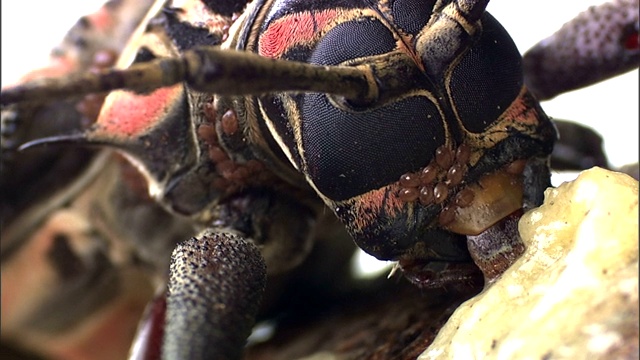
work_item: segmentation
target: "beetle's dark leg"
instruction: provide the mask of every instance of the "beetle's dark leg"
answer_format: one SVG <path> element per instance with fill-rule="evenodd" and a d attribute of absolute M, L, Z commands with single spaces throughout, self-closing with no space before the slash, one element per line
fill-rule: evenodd
<path fill-rule="evenodd" d="M 541 100 L 552 98 L 559 94 L 595 83 L 636 68 L 640 63 L 640 49 L 638 41 L 639 24 L 638 0 L 621 0 L 592 7 L 562 27 L 559 31 L 536 45 L 524 55 L 525 82 L 530 90 Z"/>
<path fill-rule="evenodd" d="M 584 170 L 596 166 L 604 168 L 609 168 L 608 160 L 603 148 L 603 140 L 600 135 L 590 128 L 580 124 L 572 122 L 554 119 L 554 123 L 558 131 L 559 138 L 554 147 L 551 157 L 551 168 L 558 170 Z"/>
<path fill-rule="evenodd" d="M 245 341 L 249 334 L 254 323 L 266 282 L 266 267 L 258 248 L 252 243 L 229 229 L 207 230 L 195 237 L 179 245 L 173 252 L 167 299 L 165 334 L 162 352 L 165 359 L 240 359 Z"/>

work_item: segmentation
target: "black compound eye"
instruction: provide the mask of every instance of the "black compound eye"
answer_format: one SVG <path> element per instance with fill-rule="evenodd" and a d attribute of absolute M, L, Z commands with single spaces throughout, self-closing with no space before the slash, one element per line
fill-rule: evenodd
<path fill-rule="evenodd" d="M 377 109 L 360 113 L 347 112 L 333 106 L 324 94 L 307 94 L 304 99 L 302 110 L 305 121 L 302 125 L 303 146 L 308 168 L 308 174 L 320 192 L 334 201 L 344 200 L 384 186 L 397 180 L 404 172 L 416 170 L 429 162 L 437 147 L 443 144 L 445 136 L 442 120 L 435 105 L 425 97 L 410 97 Z"/>
<path fill-rule="evenodd" d="M 408 34 L 417 35 L 428 22 L 432 14 L 432 11 L 436 1 L 434 0 L 394 0 L 391 5 L 391 12 L 394 22 L 397 26 Z"/>
<path fill-rule="evenodd" d="M 346 22 L 338 25 L 329 31 L 317 44 L 308 61 L 310 63 L 326 65 L 336 65 L 345 61 L 362 57 L 382 54 L 392 51 L 396 46 L 396 42 L 391 32 L 386 26 L 376 19 L 370 18 L 364 18 L 362 19 Z"/>
<path fill-rule="evenodd" d="M 464 54 L 461 60 L 452 72 L 450 84 L 450 92 L 454 103 L 464 127 L 469 131 L 475 133 L 483 133 L 508 108 L 518 95 L 523 85 L 523 74 L 520 54 L 512 40 L 504 28 L 490 15 L 485 13 L 482 20 L 483 26 L 483 32 L 479 41 Z"/>
<path fill-rule="evenodd" d="M 358 112 L 350 112 L 335 107 L 324 94 L 305 94 L 301 102 L 303 150 L 307 165 L 307 172 L 314 184 L 321 193 L 335 201 L 345 200 L 396 181 L 401 174 L 417 169 L 429 162 L 436 148 L 444 142 L 445 135 L 442 120 L 435 104 L 421 96 L 408 97 L 375 109 Z M 377 19 L 366 18 L 356 21 L 346 22 L 336 26 L 319 41 L 308 62 L 319 64 L 334 65 L 352 59 L 387 53 L 396 48 L 396 41 L 389 29 Z"/>

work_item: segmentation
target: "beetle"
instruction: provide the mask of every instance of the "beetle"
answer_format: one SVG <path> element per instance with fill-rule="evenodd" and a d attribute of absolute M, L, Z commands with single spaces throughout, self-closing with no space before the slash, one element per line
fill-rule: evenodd
<path fill-rule="evenodd" d="M 230 257 L 248 256 L 256 261 L 255 268 L 234 267 L 242 273 L 239 284 L 263 272 L 253 245 L 237 235 L 238 230 L 246 236 L 262 233 L 270 223 L 260 222 L 270 205 L 290 214 L 311 213 L 303 223 L 313 219 L 319 205 L 316 195 L 337 214 L 360 246 L 380 258 L 395 259 L 422 285 L 433 285 L 429 266 L 442 271 L 450 261 L 470 261 L 463 235 L 476 235 L 522 206 L 522 171 L 529 175 L 526 181 L 534 185 L 525 196 L 531 207 L 540 201 L 541 192 L 548 184 L 546 160 L 555 137 L 553 127 L 532 97 L 522 87 L 519 55 L 500 26 L 476 4 L 436 3 L 433 14 L 420 14 L 426 18 L 394 20 L 408 8 L 390 9 L 384 1 L 373 8 L 343 3 L 337 12 L 333 3 L 308 7 L 292 0 L 283 5 L 278 2 L 257 2 L 236 22 L 223 46 L 224 52 L 208 49 L 188 51 L 187 36 L 174 38 L 175 45 L 206 79 L 208 65 L 197 61 L 229 56 L 231 60 L 212 65 L 212 76 L 218 76 L 216 67 L 248 62 L 247 72 L 268 69 L 269 75 L 281 71 L 277 78 L 293 72 L 291 62 L 272 63 L 234 52 L 231 48 L 257 52 L 262 56 L 300 60 L 329 65 L 348 64 L 327 72 L 328 78 L 343 70 L 338 79 L 366 85 L 361 89 L 342 89 L 339 83 L 320 84 L 310 79 L 320 68 L 300 67 L 297 88 L 286 82 L 284 90 L 307 90 L 319 85 L 322 92 L 341 91 L 334 95 L 282 93 L 269 78 L 266 91 L 258 80 L 245 89 L 230 82 L 214 91 L 181 73 L 171 81 L 187 80 L 189 92 L 182 85 L 142 95 L 121 92 L 112 94 L 97 124 L 82 134 L 48 138 L 38 143 L 65 142 L 107 144 L 123 151 L 143 170 L 154 196 L 170 211 L 189 217 L 202 228 L 214 226 L 219 232 L 203 231 L 198 241 L 220 241 L 219 251 L 247 251 Z M 474 119 L 473 108 L 463 108 L 466 92 L 474 93 L 473 78 L 484 87 L 487 74 L 496 75 L 494 65 L 477 54 L 498 51 L 506 61 L 493 86 L 497 96 L 481 98 L 474 106 L 487 106 L 486 119 Z M 486 199 L 478 186 L 504 188 L 517 199 L 494 216 L 475 219 L 474 201 L 499 203 L 502 197 Z M 187 301 L 170 290 L 168 314 L 179 319 L 168 322 L 170 333 L 204 338 L 209 331 L 215 333 L 216 324 L 197 336 L 181 328 L 192 324 L 179 309 Z M 371 30 L 380 35 L 379 51 L 356 47 L 362 40 L 342 49 L 344 54 L 332 54 L 334 40 L 358 28 L 364 40 Z M 170 116 L 122 122 L 126 102 L 158 106 Z M 163 55 L 177 56 L 175 49 L 138 50 L 141 71 L 159 66 L 179 66 L 176 62 L 149 59 Z M 362 131 L 370 120 L 388 118 L 397 112 L 408 117 L 398 132 Z M 280 25 L 319 23 L 321 31 L 283 43 Z M 179 11 L 168 7 L 152 25 L 185 22 L 174 19 L 199 15 L 194 4 Z M 252 323 L 248 320 L 231 339 L 224 336 L 213 342 L 221 347 L 228 343 L 227 355 L 234 355 Z M 394 147 L 371 158 L 388 134 L 412 140 L 413 147 Z M 233 316 L 255 313 L 255 303 L 242 304 L 232 297 L 224 305 L 240 307 Z M 178 256 L 205 247 L 197 242 L 174 253 L 174 268 L 184 272 Z M 431 42 L 458 38 L 452 49 L 433 52 Z M 364 126 L 326 129 L 325 118 Z M 425 113 L 438 120 L 432 125 L 422 124 L 412 116 Z M 349 149 L 360 163 L 341 157 L 344 146 L 355 138 Z M 146 80 L 155 80 L 152 73 L 137 90 L 145 93 L 156 87 Z M 315 126 L 309 119 L 317 108 L 327 112 Z M 88 91 L 105 90 L 106 76 L 94 78 L 97 87 Z M 125 80 L 134 78 L 121 72 L 111 72 L 112 80 Z M 195 29 L 167 26 L 182 36 Z M 405 44 L 422 44 L 422 53 Z M 259 97 L 244 97 L 251 92 L 268 93 Z M 210 301 L 214 297 L 199 296 L 195 302 Z M 431 181 L 416 184 L 416 179 L 433 177 Z M 188 122 L 176 120 L 189 111 Z M 196 282 L 210 274 L 194 274 Z M 149 30 L 147 38 L 163 35 Z M 255 216 L 247 225 L 246 212 Z M 230 321 L 214 315 L 212 321 Z M 415 122 L 425 127 L 411 130 Z M 423 35 L 421 29 L 429 22 L 430 26 Z M 419 196 L 425 186 L 431 192 Z M 286 224 L 305 229 L 305 224 Z M 261 41 L 276 43 L 261 47 Z M 12 95 L 5 91 L 3 102 Z M 182 260 L 191 263 L 192 254 Z M 221 279 L 209 279 L 215 286 Z"/>

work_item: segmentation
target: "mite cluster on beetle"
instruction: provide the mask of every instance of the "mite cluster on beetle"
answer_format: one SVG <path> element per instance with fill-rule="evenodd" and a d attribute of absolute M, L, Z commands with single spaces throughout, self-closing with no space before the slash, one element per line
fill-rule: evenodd
<path fill-rule="evenodd" d="M 403 174 L 399 181 L 401 188 L 398 194 L 399 198 L 406 202 L 413 202 L 418 200 L 421 205 L 442 204 L 448 199 L 450 193 L 454 192 L 459 185 L 464 185 L 463 181 L 468 167 L 472 149 L 467 145 L 463 144 L 454 150 L 444 145 L 436 149 L 434 157 L 428 165 L 417 172 Z M 469 205 L 474 197 L 474 193 L 468 190 L 462 189 L 455 196 L 454 200 L 450 201 L 451 205 L 444 206 L 439 216 L 439 225 L 446 226 L 452 221 L 457 207 L 464 207 Z"/>
<path fill-rule="evenodd" d="M 205 118 L 210 122 L 203 123 L 198 126 L 197 131 L 198 136 L 208 147 L 207 151 L 210 159 L 212 161 L 219 176 L 213 180 L 212 187 L 217 190 L 230 193 L 234 193 L 239 189 L 250 185 L 252 181 L 255 183 L 267 182 L 274 179 L 272 173 L 268 171 L 260 161 L 252 159 L 243 164 L 232 161 L 219 143 L 215 124 L 217 117 L 217 113 L 214 107 L 211 103 L 207 102 L 204 106 Z M 238 130 L 238 120 L 234 111 L 229 108 L 221 117 L 220 123 L 223 133 L 228 136 L 236 134 Z"/>

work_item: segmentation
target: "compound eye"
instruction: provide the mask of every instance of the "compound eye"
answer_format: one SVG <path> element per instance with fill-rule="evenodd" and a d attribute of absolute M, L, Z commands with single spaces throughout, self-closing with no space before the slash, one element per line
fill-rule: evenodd
<path fill-rule="evenodd" d="M 395 24 L 406 33 L 412 35 L 417 35 L 428 22 L 432 14 L 433 8 L 435 4 L 436 0 L 394 0 L 391 5 L 391 13 Z"/>
<path fill-rule="evenodd" d="M 302 110 L 306 120 L 302 124 L 303 147 L 307 164 L 308 174 L 318 190 L 329 198 L 336 201 L 345 200 L 396 181 L 405 172 L 414 171 L 429 162 L 436 148 L 444 143 L 444 128 L 436 106 L 425 97 L 416 96 L 407 98 L 370 111 L 358 113 L 347 112 L 333 106 L 324 94 L 309 94 L 304 99 Z"/>
<path fill-rule="evenodd" d="M 372 56 L 386 53 L 392 51 L 396 46 L 396 42 L 390 30 L 377 19 L 367 17 L 356 20 L 345 22 L 338 25 L 325 34 L 317 44 L 308 61 L 310 63 L 326 65 L 336 65 L 349 60 L 368 56 Z"/>
<path fill-rule="evenodd" d="M 470 133 L 482 133 L 495 122 L 517 97 L 523 85 L 523 73 L 520 53 L 504 28 L 490 15 L 485 13 L 482 20 L 483 30 L 481 37 L 463 56 L 452 72 L 448 88 L 463 125 Z"/>
<path fill-rule="evenodd" d="M 406 172 L 418 169 L 429 161 L 436 148 L 445 141 L 443 121 L 436 105 L 424 96 L 409 96 L 379 107 L 357 111 L 349 111 L 338 108 L 323 94 L 305 94 L 300 105 L 303 120 L 301 124 L 302 142 L 308 175 L 320 193 L 335 201 L 345 200 L 396 181 L 399 176 Z M 310 62 L 324 64 L 337 64 L 347 60 L 386 53 L 396 49 L 396 41 L 389 29 L 377 19 L 366 18 L 341 24 L 330 31 L 320 40 L 311 57 Z"/>

